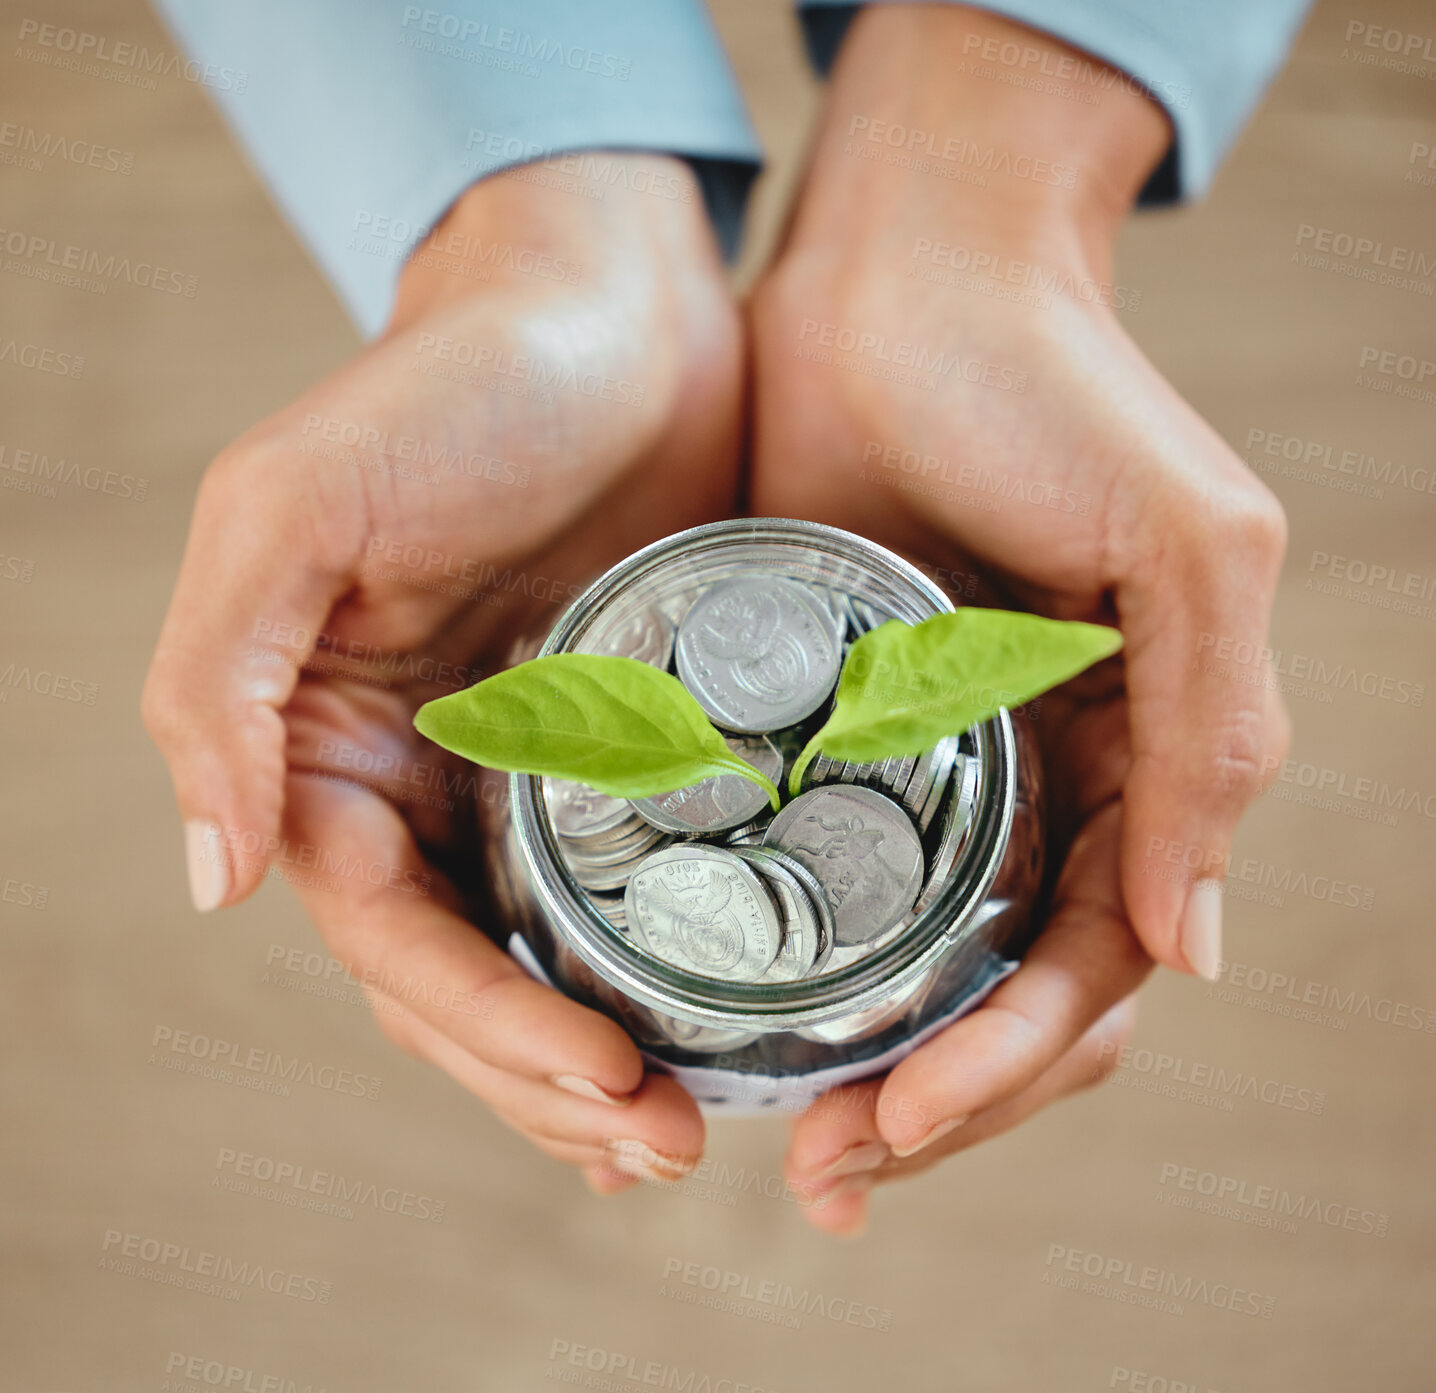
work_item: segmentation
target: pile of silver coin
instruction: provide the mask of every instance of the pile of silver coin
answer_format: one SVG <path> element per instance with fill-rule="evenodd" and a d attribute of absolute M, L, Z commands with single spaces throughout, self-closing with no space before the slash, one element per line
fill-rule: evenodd
<path fill-rule="evenodd" d="M 968 831 L 979 772 L 975 757 L 953 736 L 922 754 L 857 765 L 818 755 L 804 773 L 803 791 L 774 814 L 761 787 L 740 775 L 724 775 L 656 797 L 625 801 L 572 782 L 544 779 L 545 800 L 557 844 L 574 878 L 607 921 L 650 954 L 683 971 L 736 983 L 781 984 L 844 968 L 895 939 L 926 908 L 954 867 Z M 656 603 L 590 635 L 584 649 L 633 657 L 677 674 L 736 752 L 783 790 L 794 759 L 829 709 L 847 646 L 889 617 L 851 595 L 756 571 L 729 577 L 667 608 Z"/>

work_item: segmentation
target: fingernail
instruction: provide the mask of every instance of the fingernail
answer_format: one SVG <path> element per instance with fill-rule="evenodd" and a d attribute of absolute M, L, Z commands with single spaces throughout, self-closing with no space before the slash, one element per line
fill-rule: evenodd
<path fill-rule="evenodd" d="M 970 1114 L 948 1119 L 932 1128 L 917 1141 L 906 1147 L 894 1146 L 891 1151 L 895 1157 L 900 1159 L 910 1157 L 953 1131 L 968 1120 Z"/>
<path fill-rule="evenodd" d="M 1206 980 L 1215 982 L 1219 976 L 1222 945 L 1222 882 L 1214 879 L 1201 879 L 1192 886 L 1180 925 L 1180 943 L 1183 954 L 1194 971 Z"/>
<path fill-rule="evenodd" d="M 642 1141 L 634 1139 L 609 1139 L 603 1144 L 610 1157 L 608 1164 L 627 1174 L 667 1183 L 681 1178 L 693 1170 L 697 1162 L 659 1153 Z"/>
<path fill-rule="evenodd" d="M 580 1097 L 617 1106 L 625 1106 L 632 1101 L 631 1095 L 617 1095 L 609 1093 L 596 1083 L 582 1076 L 567 1074 L 552 1075 L 550 1082 L 555 1086 Z"/>
<path fill-rule="evenodd" d="M 185 822 L 185 834 L 189 884 L 194 907 L 201 913 L 212 911 L 225 901 L 231 887 L 231 872 L 228 857 L 222 845 L 221 830 L 217 824 L 206 820 L 194 819 Z"/>
<path fill-rule="evenodd" d="M 891 1156 L 890 1148 L 882 1141 L 867 1141 L 853 1144 L 812 1178 L 819 1181 L 838 1177 L 853 1176 L 874 1170 Z"/>

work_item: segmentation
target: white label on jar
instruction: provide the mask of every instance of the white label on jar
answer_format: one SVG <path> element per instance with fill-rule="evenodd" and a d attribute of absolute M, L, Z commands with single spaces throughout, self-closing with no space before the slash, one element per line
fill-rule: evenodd
<path fill-rule="evenodd" d="M 804 1110 L 815 1098 L 832 1088 L 886 1072 L 928 1040 L 981 1003 L 992 990 L 1018 969 L 1019 962 L 989 954 L 987 965 L 970 990 L 942 1016 L 879 1055 L 800 1074 L 773 1074 L 672 1064 L 644 1051 L 644 1058 L 656 1068 L 677 1079 L 706 1112 L 738 1117 Z M 509 953 L 530 975 L 550 986 L 554 985 L 522 937 L 515 932 L 509 940 Z"/>

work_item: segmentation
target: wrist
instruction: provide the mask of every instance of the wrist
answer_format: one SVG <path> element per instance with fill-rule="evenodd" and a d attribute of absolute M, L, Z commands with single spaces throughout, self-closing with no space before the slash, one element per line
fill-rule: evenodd
<path fill-rule="evenodd" d="M 548 162 L 511 168 L 481 179 L 458 196 L 435 226 L 411 250 L 399 276 L 390 330 L 406 325 L 439 304 L 514 286 L 601 295 L 609 290 L 632 296 L 642 284 L 654 284 L 680 270 L 689 277 L 722 277 L 722 265 L 697 181 L 689 165 L 679 158 L 644 152 L 593 152 L 594 174 L 579 160 L 575 172 L 555 170 Z"/>
<path fill-rule="evenodd" d="M 834 228 L 881 243 L 881 224 L 902 220 L 894 210 L 920 206 L 939 232 L 957 229 L 1038 254 L 1105 268 L 1123 221 L 1171 140 L 1166 114 L 1129 78 L 1058 40 L 988 12 L 955 5 L 871 5 L 857 16 L 837 61 L 792 239 L 831 240 Z"/>

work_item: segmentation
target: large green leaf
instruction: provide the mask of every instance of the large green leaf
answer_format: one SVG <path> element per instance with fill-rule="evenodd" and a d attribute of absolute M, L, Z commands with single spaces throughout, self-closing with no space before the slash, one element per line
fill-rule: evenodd
<path fill-rule="evenodd" d="M 718 775 L 739 774 L 762 786 L 776 810 L 780 801 L 776 788 L 762 773 L 733 753 L 679 679 L 629 657 L 557 654 L 528 661 L 420 708 L 413 723 L 422 734 L 448 749 L 490 768 L 576 780 L 609 795 L 626 798 L 653 797 Z"/>
<path fill-rule="evenodd" d="M 1052 620 L 1029 614 L 989 609 L 965 608 L 912 625 L 893 620 L 862 636 L 851 647 L 840 676 L 833 713 L 804 749 L 790 775 L 789 790 L 798 793 L 803 772 L 819 750 L 835 759 L 863 762 L 921 753 L 945 737 L 961 733 L 1007 707 L 1021 705 L 1120 649 L 1123 637 L 1115 629 L 1093 624 Z"/>

